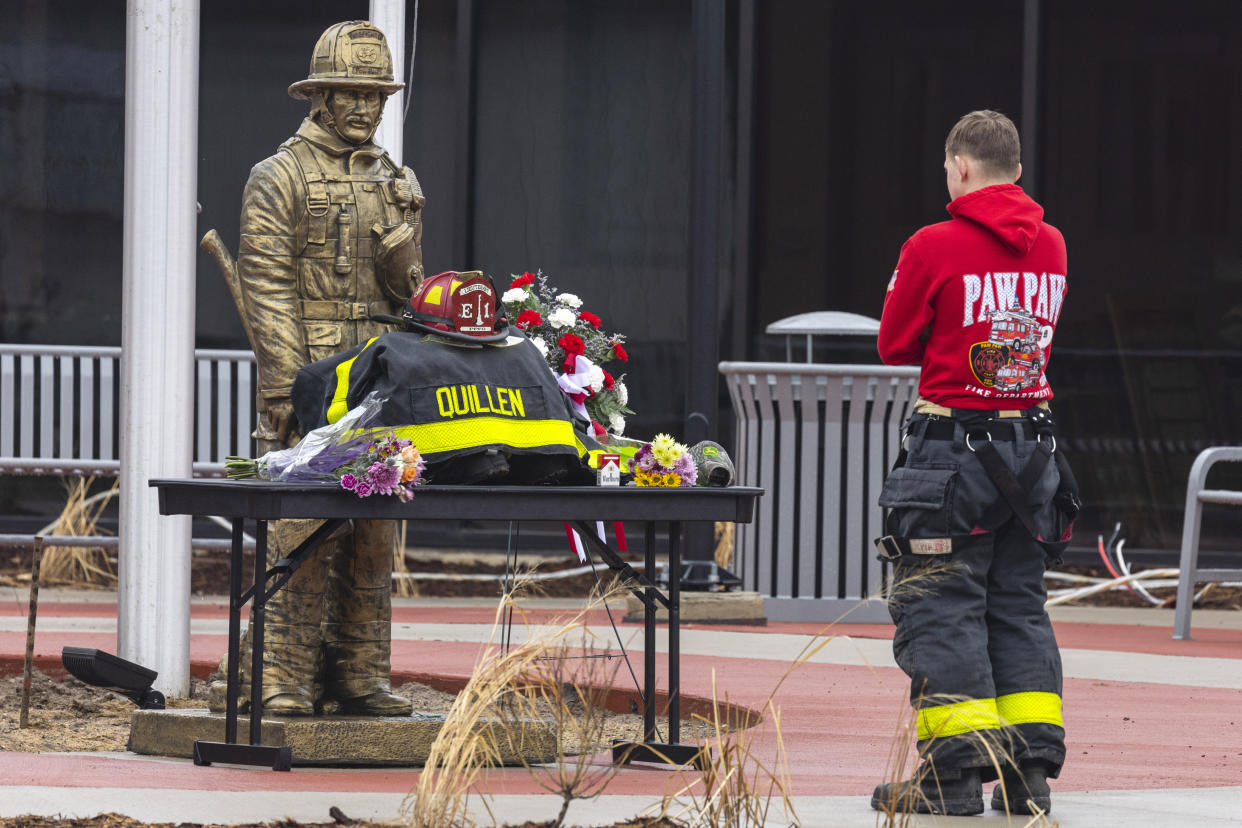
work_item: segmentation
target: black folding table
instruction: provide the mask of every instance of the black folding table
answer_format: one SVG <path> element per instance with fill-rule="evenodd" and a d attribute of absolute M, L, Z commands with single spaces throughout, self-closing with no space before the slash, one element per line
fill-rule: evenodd
<path fill-rule="evenodd" d="M 196 741 L 195 764 L 228 763 L 268 766 L 287 771 L 291 765 L 290 748 L 261 745 L 263 633 L 266 603 L 319 544 L 349 519 L 566 521 L 609 567 L 623 574 L 644 607 L 644 741 L 613 746 L 614 761 L 656 761 L 680 764 L 698 760 L 697 747 L 679 744 L 679 582 L 682 524 L 689 521 L 749 523 L 762 489 L 749 487 L 652 488 L 572 486 L 420 486 L 409 503 L 387 495 L 362 499 L 332 483 L 294 484 L 252 480 L 153 479 L 162 515 L 217 515 L 232 519 L 226 725 L 225 742 Z M 249 744 L 237 743 L 241 610 L 252 599 L 252 676 Z M 594 524 L 598 521 L 639 521 L 645 524 L 644 573 L 637 573 L 608 543 L 597 536 Z M 266 566 L 268 521 L 293 518 L 325 520 L 324 524 L 293 552 L 270 567 Z M 668 611 L 668 742 L 658 742 L 655 728 L 656 618 L 659 604 Z M 249 589 L 242 591 L 242 542 L 244 520 L 256 520 L 254 579 Z M 656 524 L 666 525 L 670 575 L 667 596 L 656 587 Z"/>

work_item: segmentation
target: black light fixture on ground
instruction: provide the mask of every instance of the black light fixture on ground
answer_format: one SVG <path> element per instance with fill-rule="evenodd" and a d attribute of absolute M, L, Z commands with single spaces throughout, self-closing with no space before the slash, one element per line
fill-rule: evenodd
<path fill-rule="evenodd" d="M 67 646 L 62 649 L 62 663 L 69 673 L 85 683 L 112 691 L 128 698 L 142 709 L 165 709 L 165 699 L 162 693 L 150 687 L 159 673 L 101 650 L 90 648 Z"/>

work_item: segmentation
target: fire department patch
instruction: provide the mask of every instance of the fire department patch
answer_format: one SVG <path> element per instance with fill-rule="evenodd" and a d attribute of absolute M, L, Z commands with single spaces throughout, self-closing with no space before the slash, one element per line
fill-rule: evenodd
<path fill-rule="evenodd" d="M 1042 326 L 1038 320 L 1015 302 L 1008 310 L 994 310 L 989 315 L 990 326 L 988 341 L 974 343 L 969 350 L 970 367 L 980 386 L 1008 393 L 1020 392 L 1044 384 L 1043 375 L 1044 354 L 1042 349 L 1051 341 L 1052 331 L 1051 326 Z"/>
<path fill-rule="evenodd" d="M 984 387 L 989 388 L 994 387 L 998 371 L 1006 364 L 1000 346 L 986 341 L 973 344 L 970 349 L 969 354 L 971 370 L 979 384 Z"/>

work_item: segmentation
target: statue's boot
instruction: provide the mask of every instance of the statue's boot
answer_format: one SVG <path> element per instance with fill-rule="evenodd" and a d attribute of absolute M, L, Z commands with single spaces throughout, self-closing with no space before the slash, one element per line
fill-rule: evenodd
<path fill-rule="evenodd" d="M 412 703 L 392 692 L 390 681 L 391 631 L 391 579 L 393 556 L 396 545 L 396 525 L 394 521 L 355 520 L 352 554 L 347 541 L 329 563 L 322 630 L 325 647 L 325 695 L 338 701 L 342 714 L 370 716 L 406 716 L 412 712 Z"/>
<path fill-rule="evenodd" d="M 265 626 L 263 685 L 263 706 L 265 715 L 310 716 L 316 713 L 315 702 L 322 690 L 316 677 L 322 669 L 323 651 L 321 631 L 318 625 L 273 623 L 270 619 Z M 242 640 L 239 676 L 238 710 L 243 713 L 249 712 L 251 695 L 251 641 L 248 629 Z M 213 713 L 225 713 L 227 703 L 227 681 L 219 678 L 210 684 L 208 706 Z M 220 661 L 218 676 L 227 676 L 227 654 Z"/>

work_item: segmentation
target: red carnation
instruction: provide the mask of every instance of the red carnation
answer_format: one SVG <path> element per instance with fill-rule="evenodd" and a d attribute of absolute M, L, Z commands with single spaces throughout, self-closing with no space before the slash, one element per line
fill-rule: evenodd
<path fill-rule="evenodd" d="M 606 429 L 599 423 L 593 419 L 592 419 L 591 423 L 593 431 L 597 437 L 602 437 L 606 436 Z"/>
<path fill-rule="evenodd" d="M 628 360 L 628 354 L 620 343 L 614 343 L 613 346 L 615 358 L 626 363 Z"/>
<path fill-rule="evenodd" d="M 603 370 L 604 377 L 603 388 L 607 390 L 610 390 L 614 388 L 615 382 L 614 378 L 607 370 Z"/>
<path fill-rule="evenodd" d="M 587 311 L 581 311 L 579 314 L 579 319 L 586 322 L 591 325 L 597 330 L 601 328 L 602 320 L 598 316 Z"/>
<path fill-rule="evenodd" d="M 535 280 L 535 275 L 529 272 L 524 272 L 521 276 L 515 279 L 511 282 L 511 288 L 520 288 L 532 284 Z"/>
<path fill-rule="evenodd" d="M 542 318 L 538 312 L 530 309 L 524 309 L 519 313 L 515 324 L 520 328 L 524 330 L 542 324 Z"/>
<path fill-rule="evenodd" d="M 566 373 L 570 373 L 574 371 L 576 363 L 575 357 L 584 353 L 585 346 L 581 338 L 571 333 L 566 333 L 558 340 L 558 344 L 565 352 L 565 357 L 562 364 L 562 370 Z"/>

